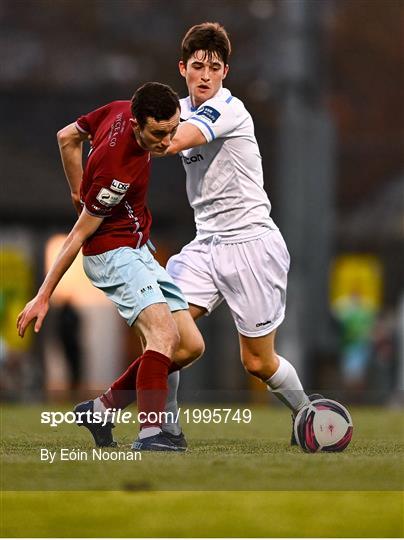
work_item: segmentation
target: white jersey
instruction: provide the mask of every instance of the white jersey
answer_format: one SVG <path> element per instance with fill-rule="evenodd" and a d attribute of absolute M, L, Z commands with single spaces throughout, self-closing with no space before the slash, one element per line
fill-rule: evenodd
<path fill-rule="evenodd" d="M 186 120 L 200 129 L 209 144 L 182 151 L 181 156 L 186 173 L 186 181 L 187 193 L 190 204 L 194 210 L 197 233 L 197 238 L 203 239 L 218 235 L 227 239 L 235 239 L 239 240 L 256 237 L 270 229 L 278 229 L 270 216 L 271 206 L 263 185 L 262 160 L 254 132 L 254 126 L 251 116 L 240 99 L 231 95 L 229 90 L 221 88 L 217 94 L 197 108 L 193 108 L 190 97 L 181 100 L 181 120 Z"/>

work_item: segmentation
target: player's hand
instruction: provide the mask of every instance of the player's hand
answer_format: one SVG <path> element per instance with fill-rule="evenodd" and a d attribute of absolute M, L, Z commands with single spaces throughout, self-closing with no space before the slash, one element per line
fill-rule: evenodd
<path fill-rule="evenodd" d="M 37 334 L 40 330 L 44 319 L 46 315 L 49 308 L 49 303 L 47 299 L 37 296 L 29 302 L 28 302 L 22 312 L 18 316 L 17 321 L 17 325 L 18 333 L 20 337 L 24 337 L 25 332 L 30 323 L 36 319 L 34 329 Z"/>
<path fill-rule="evenodd" d="M 75 209 L 78 215 L 79 217 L 81 213 L 83 208 L 80 200 L 80 196 L 81 195 L 72 193 L 71 196 L 72 202 Z"/>

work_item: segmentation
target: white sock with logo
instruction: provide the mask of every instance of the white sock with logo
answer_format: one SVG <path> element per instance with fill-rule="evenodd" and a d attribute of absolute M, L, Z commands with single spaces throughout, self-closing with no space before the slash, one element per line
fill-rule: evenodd
<path fill-rule="evenodd" d="M 176 436 L 180 434 L 182 430 L 179 421 L 175 422 L 178 414 L 177 391 L 178 389 L 180 377 L 179 371 L 175 371 L 169 375 L 168 380 L 168 394 L 166 402 L 165 411 L 166 413 L 170 413 L 167 419 L 168 421 L 162 424 L 162 430 L 168 432 Z"/>
<path fill-rule="evenodd" d="M 279 399 L 283 402 L 296 414 L 301 408 L 310 403 L 309 399 L 305 392 L 294 367 L 284 358 L 278 355 L 277 355 L 280 363 L 277 371 L 266 382 L 269 390 Z"/>

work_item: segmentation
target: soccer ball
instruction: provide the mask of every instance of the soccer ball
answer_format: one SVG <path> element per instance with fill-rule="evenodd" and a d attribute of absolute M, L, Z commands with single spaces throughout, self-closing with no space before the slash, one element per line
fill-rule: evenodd
<path fill-rule="evenodd" d="M 328 399 L 317 399 L 301 409 L 297 415 L 294 422 L 294 432 L 297 443 L 303 450 L 310 453 L 314 453 L 318 451 L 335 452 L 343 451 L 351 441 L 353 429 L 353 424 L 350 414 L 346 408 L 338 402 Z"/>

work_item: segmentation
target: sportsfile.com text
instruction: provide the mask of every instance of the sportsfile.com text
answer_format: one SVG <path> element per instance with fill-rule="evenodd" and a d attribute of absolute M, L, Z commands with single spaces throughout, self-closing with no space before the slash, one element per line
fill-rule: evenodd
<path fill-rule="evenodd" d="M 75 413 L 71 411 L 64 412 L 58 411 L 45 411 L 41 412 L 41 424 L 50 424 L 50 427 L 56 427 L 62 423 L 72 424 L 79 422 L 83 422 L 98 424 L 105 426 L 108 422 L 125 424 L 134 423 L 154 422 L 165 423 L 177 422 L 181 419 L 184 423 L 212 423 L 216 424 L 233 422 L 249 424 L 252 420 L 252 411 L 249 409 L 216 408 L 212 409 L 207 408 L 201 409 L 183 409 L 179 408 L 177 413 L 163 411 L 159 413 L 154 412 L 133 414 L 132 412 L 119 409 L 108 409 L 104 412 L 94 412 L 88 411 Z"/>

